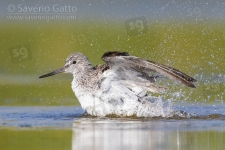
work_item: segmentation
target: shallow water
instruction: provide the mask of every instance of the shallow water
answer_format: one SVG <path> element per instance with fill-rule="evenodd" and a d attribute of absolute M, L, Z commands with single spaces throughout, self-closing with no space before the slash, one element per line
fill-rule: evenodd
<path fill-rule="evenodd" d="M 0 107 L 0 144 L 3 149 L 12 149 L 18 146 L 18 149 L 26 149 L 28 139 L 32 139 L 29 143 L 29 149 L 199 149 L 223 149 L 225 145 L 224 141 L 225 135 L 225 107 L 221 106 L 199 105 L 200 106 L 186 104 L 181 107 L 175 107 L 176 111 L 177 109 L 193 115 L 187 117 L 183 116 L 183 117 L 175 115 L 169 118 L 119 118 L 105 117 L 101 118 L 97 117 L 93 117 L 86 115 L 81 115 L 85 112 L 79 107 Z M 14 143 L 12 148 L 12 142 Z"/>

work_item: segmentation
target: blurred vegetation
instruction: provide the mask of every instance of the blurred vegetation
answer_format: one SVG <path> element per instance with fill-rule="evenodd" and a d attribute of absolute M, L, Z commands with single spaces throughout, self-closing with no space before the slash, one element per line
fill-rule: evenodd
<path fill-rule="evenodd" d="M 148 22 L 148 28 L 147 32 L 141 35 L 128 36 L 126 32 L 124 21 L 101 23 L 94 21 L 82 21 L 72 22 L 51 21 L 53 22 L 37 21 L 26 21 L 22 22 L 12 21 L 6 21 L 0 25 L 0 45 L 1 49 L 0 62 L 0 105 L 18 105 L 22 106 L 27 105 L 80 105 L 71 89 L 72 75 L 63 74 L 48 78 L 42 79 L 38 79 L 39 76 L 50 72 L 63 66 L 68 55 L 76 51 L 84 53 L 91 61 L 95 65 L 103 62 L 100 58 L 103 53 L 110 50 L 127 51 L 134 55 L 145 58 L 175 67 L 184 72 L 197 79 L 196 89 L 190 89 L 179 84 L 168 81 L 164 82 L 171 88 L 166 94 L 161 95 L 167 99 L 171 98 L 175 101 L 221 102 L 225 100 L 224 94 L 225 80 L 225 22 L 212 21 L 172 21 L 168 22 L 158 20 L 157 22 Z M 30 60 L 13 63 L 13 57 L 9 50 L 22 44 L 28 44 L 31 54 L 28 54 Z"/>
<path fill-rule="evenodd" d="M 72 145 L 71 140 L 72 142 L 72 139 L 71 134 L 72 136 L 71 130 L 53 130 L 55 129 L 47 130 L 38 130 L 30 129 L 24 130 L 4 129 L 5 130 L 1 129 L 0 134 L 5 136 L 0 136 L 0 141 L 1 149 L 10 150 L 14 150 L 15 148 L 18 150 L 30 149 L 31 150 L 40 150 L 38 149 L 47 150 L 51 149 L 58 150 L 67 149 L 71 149 Z"/>

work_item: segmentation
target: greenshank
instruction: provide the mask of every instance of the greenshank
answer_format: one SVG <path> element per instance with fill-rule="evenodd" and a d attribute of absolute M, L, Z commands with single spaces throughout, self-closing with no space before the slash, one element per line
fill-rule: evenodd
<path fill-rule="evenodd" d="M 95 116 L 105 116 L 109 115 L 130 116 L 146 117 L 151 116 L 154 108 L 156 104 L 152 100 L 156 98 L 150 93 L 160 93 L 166 90 L 166 87 L 158 85 L 154 82 L 162 78 L 168 78 L 174 81 L 177 81 L 191 88 L 195 88 L 194 84 L 197 80 L 174 68 L 145 59 L 133 56 L 126 52 L 111 51 L 106 53 L 101 57 L 105 64 L 101 65 L 93 66 L 87 57 L 81 53 L 76 52 L 67 57 L 65 66 L 50 73 L 41 76 L 38 78 L 43 78 L 64 72 L 73 74 L 72 88 L 82 107 L 88 114 Z M 163 116 L 164 114 L 162 110 L 156 111 L 153 112 L 159 116 Z"/>

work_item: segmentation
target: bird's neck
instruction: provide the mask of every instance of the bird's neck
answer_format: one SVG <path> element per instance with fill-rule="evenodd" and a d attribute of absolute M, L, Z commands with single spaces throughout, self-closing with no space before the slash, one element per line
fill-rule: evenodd
<path fill-rule="evenodd" d="M 86 94 L 87 95 L 95 90 L 97 85 L 96 82 L 95 71 L 93 67 L 92 68 L 90 67 L 89 69 L 87 68 L 79 73 L 77 74 L 73 74 L 72 88 L 74 92 L 78 98 L 83 96 L 83 94 Z"/>
<path fill-rule="evenodd" d="M 76 69 L 76 72 L 73 73 L 73 82 L 76 83 L 80 84 L 82 83 L 86 84 L 88 78 L 89 79 L 91 75 L 95 70 L 94 67 L 90 64 L 84 64 L 86 65 Z"/>

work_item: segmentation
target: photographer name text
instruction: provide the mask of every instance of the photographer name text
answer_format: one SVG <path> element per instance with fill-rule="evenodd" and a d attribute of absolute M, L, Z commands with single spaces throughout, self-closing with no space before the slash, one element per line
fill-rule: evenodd
<path fill-rule="evenodd" d="M 47 5 L 49 6 L 28 6 L 21 4 L 15 5 L 11 4 L 9 5 L 8 5 L 7 9 L 9 13 L 76 13 L 77 9 L 77 7 L 76 6 L 72 6 L 66 5 L 55 4 L 51 6 Z"/>

